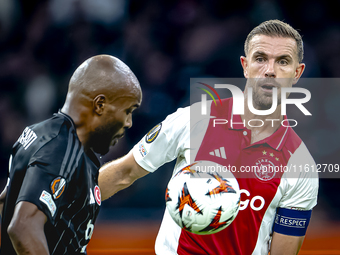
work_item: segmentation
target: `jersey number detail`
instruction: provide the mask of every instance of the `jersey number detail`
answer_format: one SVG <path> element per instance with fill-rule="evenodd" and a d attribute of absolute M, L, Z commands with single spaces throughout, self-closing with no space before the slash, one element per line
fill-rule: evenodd
<path fill-rule="evenodd" d="M 94 228 L 94 224 L 91 223 L 91 221 L 90 219 L 87 225 L 87 228 L 85 232 L 85 237 L 86 241 L 90 240 L 92 236 Z M 81 252 L 81 253 L 85 253 L 86 251 L 87 243 L 86 245 L 82 247 Z"/>

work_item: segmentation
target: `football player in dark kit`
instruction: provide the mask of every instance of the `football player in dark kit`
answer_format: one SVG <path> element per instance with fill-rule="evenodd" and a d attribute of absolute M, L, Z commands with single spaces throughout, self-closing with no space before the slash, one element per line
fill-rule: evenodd
<path fill-rule="evenodd" d="M 86 254 L 86 247 L 93 233 L 94 225 L 101 203 L 100 191 L 98 185 L 98 171 L 100 164 L 94 152 L 101 154 L 107 154 L 110 146 L 115 144 L 124 134 L 125 129 L 130 128 L 132 124 L 132 112 L 140 105 L 142 94 L 138 80 L 129 68 L 120 60 L 108 55 L 100 55 L 91 58 L 84 62 L 74 73 L 70 81 L 66 101 L 62 109 L 50 119 L 26 128 L 13 147 L 10 163 L 9 177 L 7 185 L 1 195 L 2 218 L 1 241 L 1 254 L 7 255 L 16 254 L 54 254 L 58 255 L 67 254 Z"/>

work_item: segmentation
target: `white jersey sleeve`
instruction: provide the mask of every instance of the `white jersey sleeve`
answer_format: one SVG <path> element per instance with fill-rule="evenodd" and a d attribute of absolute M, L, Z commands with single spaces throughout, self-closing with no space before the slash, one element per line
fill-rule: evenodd
<path fill-rule="evenodd" d="M 310 153 L 303 142 L 301 144 L 293 154 L 288 162 L 287 166 L 287 170 L 283 176 L 281 185 L 283 186 L 283 196 L 278 207 L 290 209 L 305 210 L 310 210 L 317 204 L 318 186 L 318 174 L 316 171 L 316 165 Z"/>
<path fill-rule="evenodd" d="M 185 108 L 180 108 L 174 113 L 170 115 L 163 121 L 150 130 L 132 149 L 134 157 L 137 163 L 147 171 L 153 172 L 164 164 L 173 160 L 183 153 L 185 149 L 190 147 L 190 139 L 189 135 L 190 129 L 190 106 Z"/>

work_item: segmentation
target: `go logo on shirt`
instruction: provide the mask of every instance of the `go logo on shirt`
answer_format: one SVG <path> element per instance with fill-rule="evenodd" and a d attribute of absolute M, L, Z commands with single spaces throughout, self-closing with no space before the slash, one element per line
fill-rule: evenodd
<path fill-rule="evenodd" d="M 249 205 L 251 209 L 255 210 L 253 211 L 258 211 L 262 209 L 263 208 L 265 204 L 265 200 L 262 196 L 258 196 L 250 197 L 250 193 L 248 190 L 242 189 L 240 191 L 240 194 L 245 194 L 245 195 L 250 198 L 243 201 L 242 199 L 240 202 L 240 206 L 239 210 L 245 210 L 248 206 Z"/>

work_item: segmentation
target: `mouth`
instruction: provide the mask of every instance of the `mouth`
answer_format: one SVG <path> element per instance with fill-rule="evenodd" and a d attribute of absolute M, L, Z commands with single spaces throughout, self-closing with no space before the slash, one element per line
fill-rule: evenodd
<path fill-rule="evenodd" d="M 278 87 L 273 84 L 263 84 L 262 86 L 261 84 L 261 89 L 265 92 L 273 93 L 272 92 L 274 87 L 276 88 Z"/>

